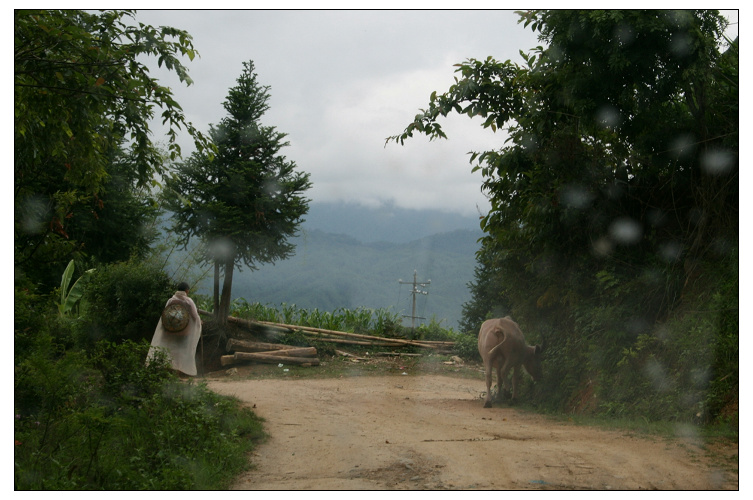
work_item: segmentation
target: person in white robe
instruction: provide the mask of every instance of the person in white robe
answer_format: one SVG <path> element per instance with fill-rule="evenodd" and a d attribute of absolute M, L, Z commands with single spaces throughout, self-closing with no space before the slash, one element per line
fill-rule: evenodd
<path fill-rule="evenodd" d="M 195 356 L 202 329 L 202 325 L 196 305 L 188 295 L 189 285 L 184 282 L 178 285 L 178 289 L 175 293 L 167 302 L 165 307 L 176 302 L 184 304 L 190 313 L 188 324 L 181 332 L 170 332 L 163 327 L 161 317 L 158 323 L 151 343 L 151 347 L 147 356 L 147 363 L 153 358 L 157 348 L 165 348 L 174 369 L 186 375 L 197 376 L 197 370 Z"/>

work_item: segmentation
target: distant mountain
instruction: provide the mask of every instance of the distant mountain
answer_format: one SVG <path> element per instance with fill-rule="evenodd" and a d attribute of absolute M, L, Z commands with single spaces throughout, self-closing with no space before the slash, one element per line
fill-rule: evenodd
<path fill-rule="evenodd" d="M 232 297 L 274 306 L 286 303 L 305 308 L 332 311 L 338 308 L 390 308 L 399 314 L 411 314 L 411 286 L 397 281 L 411 282 L 415 270 L 419 281 L 431 280 L 431 285 L 424 289 L 429 294 L 417 296 L 417 315 L 444 321 L 443 326 L 457 328 L 462 314 L 462 304 L 471 298 L 467 285 L 472 280 L 476 262 L 475 253 L 480 247 L 478 240 L 482 235 L 478 218 L 429 210 L 410 210 L 386 206 L 379 209 L 370 209 L 351 204 L 312 204 L 300 235 L 292 240 L 296 247 L 296 254 L 289 259 L 260 267 L 257 271 L 243 270 L 234 274 Z M 210 274 L 198 287 L 201 294 L 211 295 L 212 278 Z M 185 257 L 185 252 L 175 251 L 169 260 L 175 268 Z M 165 228 L 169 227 L 169 213 L 163 222 Z"/>
<path fill-rule="evenodd" d="M 383 241 L 397 243 L 405 243 L 435 234 L 451 232 L 459 229 L 476 230 L 480 228 L 478 215 L 467 216 L 435 210 L 419 210 L 400 208 L 389 204 L 376 208 L 370 208 L 351 203 L 316 203 L 312 202 L 303 227 L 307 230 L 318 230 L 335 234 L 346 234 L 362 242 L 367 243 Z"/>
<path fill-rule="evenodd" d="M 428 294 L 417 295 L 417 315 L 429 319 L 446 320 L 442 326 L 457 328 L 462 315 L 462 304 L 471 298 L 466 284 L 472 280 L 480 231 L 461 230 L 429 236 L 407 243 L 363 243 L 350 236 L 327 233 L 319 230 L 306 231 L 294 241 L 297 248 L 296 255 L 289 259 L 261 267 L 256 271 L 245 270 L 234 275 L 233 297 L 243 297 L 248 301 L 277 306 L 283 303 L 294 304 L 302 308 L 332 311 L 338 308 L 388 308 L 400 314 L 411 315 L 411 286 L 398 281 L 412 282 L 415 270 L 419 282 L 431 279 L 431 284 L 424 289 Z M 211 281 L 207 280 L 200 293 L 210 294 Z"/>

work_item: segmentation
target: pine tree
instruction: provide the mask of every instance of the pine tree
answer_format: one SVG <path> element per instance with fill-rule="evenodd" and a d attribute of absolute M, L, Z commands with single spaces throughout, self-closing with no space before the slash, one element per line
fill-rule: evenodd
<path fill-rule="evenodd" d="M 295 248 L 287 239 L 295 236 L 308 210 L 308 201 L 302 194 L 311 187 L 308 173 L 295 170 L 297 165 L 280 154 L 280 150 L 290 144 L 284 140 L 287 135 L 270 126 L 263 126 L 259 121 L 269 108 L 269 87 L 258 84 L 253 62 L 248 61 L 223 105 L 228 114 L 218 125 L 210 127 L 210 135 L 217 148 L 216 156 L 211 157 L 201 152 L 194 153 L 188 160 L 178 166 L 176 175 L 166 181 L 167 207 L 174 212 L 173 228 L 185 246 L 191 237 L 199 237 L 205 247 L 205 259 L 215 265 L 214 303 L 217 320 L 225 323 L 229 310 L 234 267 L 243 264 L 253 270 L 258 263 L 268 263 L 287 258 L 293 254 Z M 219 288 L 221 273 L 224 277 L 221 294 Z"/>

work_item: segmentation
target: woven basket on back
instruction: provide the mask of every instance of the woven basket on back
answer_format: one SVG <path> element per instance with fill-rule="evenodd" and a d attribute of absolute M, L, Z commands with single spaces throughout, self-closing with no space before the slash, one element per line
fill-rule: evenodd
<path fill-rule="evenodd" d="M 178 303 L 172 303 L 164 309 L 161 316 L 163 328 L 170 333 L 188 334 L 185 330 L 188 325 L 189 319 L 189 313 L 188 309 L 184 304 Z"/>

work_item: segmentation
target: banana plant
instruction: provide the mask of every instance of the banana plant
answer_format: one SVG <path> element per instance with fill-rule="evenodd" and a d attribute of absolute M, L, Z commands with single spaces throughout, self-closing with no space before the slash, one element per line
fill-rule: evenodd
<path fill-rule="evenodd" d="M 94 269 L 88 269 L 69 289 L 69 285 L 75 269 L 74 261 L 71 260 L 65 270 L 62 277 L 60 289 L 60 301 L 57 305 L 61 316 L 66 316 L 72 311 L 74 307 L 82 297 L 85 283 Z"/>

